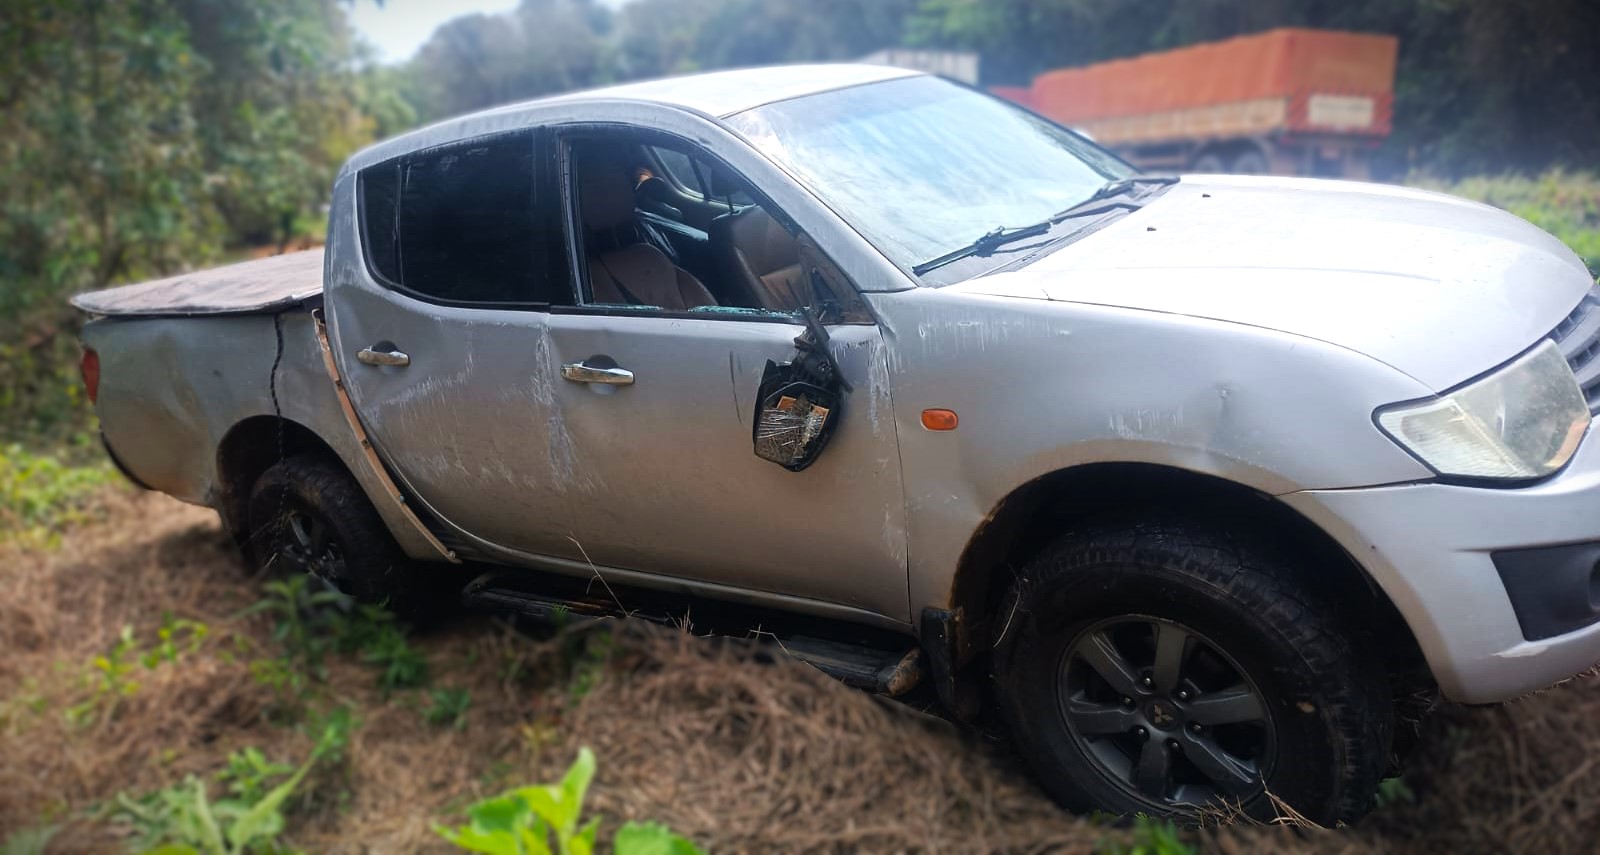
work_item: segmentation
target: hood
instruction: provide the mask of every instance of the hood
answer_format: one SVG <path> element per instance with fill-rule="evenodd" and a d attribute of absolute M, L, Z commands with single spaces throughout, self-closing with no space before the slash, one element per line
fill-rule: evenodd
<path fill-rule="evenodd" d="M 1385 185 L 1268 177 L 1186 176 L 1166 193 L 1114 224 L 1016 270 L 979 277 L 947 287 L 967 292 L 1140 309 L 1246 324 L 1313 338 L 1359 351 L 1403 371 L 1435 390 L 1444 390 L 1511 358 L 1553 331 L 1594 283 L 1581 261 L 1557 239 L 1504 211 L 1446 195 Z"/>

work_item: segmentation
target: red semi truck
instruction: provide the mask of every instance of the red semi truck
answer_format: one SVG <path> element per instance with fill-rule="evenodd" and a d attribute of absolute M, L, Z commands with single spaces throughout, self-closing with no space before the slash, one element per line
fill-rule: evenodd
<path fill-rule="evenodd" d="M 1148 171 L 1170 171 L 1291 174 L 1362 179 L 1368 177 L 1367 155 L 1390 131 L 1398 40 L 1393 36 L 1306 29 L 1284 28 L 1207 44 L 1040 74 L 1029 87 L 996 87 L 995 92 L 1056 121 L 1078 129 Z"/>

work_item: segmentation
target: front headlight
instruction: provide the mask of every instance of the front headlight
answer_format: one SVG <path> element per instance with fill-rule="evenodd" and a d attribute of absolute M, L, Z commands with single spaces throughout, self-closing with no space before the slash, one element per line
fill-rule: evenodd
<path fill-rule="evenodd" d="M 1568 364 L 1554 343 L 1548 340 L 1494 373 L 1438 398 L 1383 408 L 1377 412 L 1377 422 L 1386 433 L 1441 475 L 1478 479 L 1525 480 L 1542 477 L 1560 469 L 1571 458 L 1591 421 L 1587 404 Z"/>

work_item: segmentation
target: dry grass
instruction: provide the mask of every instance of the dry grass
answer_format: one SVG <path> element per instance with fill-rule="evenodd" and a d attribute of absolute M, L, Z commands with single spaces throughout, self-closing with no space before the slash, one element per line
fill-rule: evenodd
<path fill-rule="evenodd" d="M 573 636 L 536 641 L 491 621 L 467 618 L 417 641 L 433 664 L 433 685 L 468 689 L 473 699 L 465 731 L 429 726 L 422 721 L 419 692 L 381 696 L 369 669 L 348 657 L 334 657 L 318 704 L 354 704 L 359 720 L 344 767 L 323 775 L 291 822 L 291 842 L 311 852 L 441 851 L 429 824 L 457 818 L 465 804 L 513 785 L 555 778 L 581 743 L 594 747 L 600 761 L 592 804 L 612 821 L 657 818 L 719 852 L 863 851 L 996 852 L 1088 852 L 1126 836 L 1055 809 L 1002 752 L 951 727 L 844 688 L 802 665 L 767 659 L 748 645 L 707 641 L 657 629 L 606 623 L 616 642 L 600 682 L 577 700 L 562 680 Z M 221 768 L 229 752 L 253 744 L 275 759 L 296 761 L 311 745 L 299 730 L 272 723 L 276 693 L 251 677 L 249 660 L 275 652 L 267 617 L 240 615 L 260 594 L 244 577 L 212 514 L 156 496 L 117 495 L 107 521 L 79 528 L 54 554 L 1 547 L 0 551 L 0 833 L 50 822 L 66 824 L 51 851 L 120 851 L 119 833 L 92 810 L 121 790 L 143 791 Z M 1384 808 L 1352 832 L 1236 827 L 1205 833 L 1202 846 L 1222 851 L 1391 852 L 1592 852 L 1600 835 L 1600 680 L 1587 678 L 1503 708 L 1449 710 L 1432 720 L 1409 781 L 1418 801 Z M 209 624 L 213 633 L 197 654 L 134 676 L 142 685 L 109 719 L 84 727 L 67 724 L 61 711 L 84 698 L 84 663 L 112 646 L 125 623 L 151 638 L 165 613 Z"/>

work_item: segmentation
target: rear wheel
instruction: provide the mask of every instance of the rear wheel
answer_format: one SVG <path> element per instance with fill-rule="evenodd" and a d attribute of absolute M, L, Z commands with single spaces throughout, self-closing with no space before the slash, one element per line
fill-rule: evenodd
<path fill-rule="evenodd" d="M 1263 175 L 1269 173 L 1269 165 L 1263 153 L 1252 147 L 1243 150 L 1232 161 L 1232 173 L 1240 175 Z"/>
<path fill-rule="evenodd" d="M 1049 791 L 1069 809 L 1196 819 L 1206 807 L 1230 807 L 1264 820 L 1276 814 L 1269 792 L 1311 820 L 1326 825 L 1353 819 L 1367 811 L 1388 755 L 1392 723 L 1386 674 L 1338 625 L 1331 610 L 1295 582 L 1292 569 L 1255 547 L 1241 545 L 1214 528 L 1183 523 L 1140 522 L 1087 528 L 1064 537 L 1026 567 L 1001 612 L 995 667 L 999 700 L 1017 745 Z"/>
<path fill-rule="evenodd" d="M 440 604 L 449 602 L 447 570 L 413 563 L 403 554 L 358 483 L 343 467 L 321 456 L 303 455 L 283 459 L 263 473 L 254 485 L 249 502 L 247 557 L 262 572 L 310 575 L 329 587 L 365 603 L 384 604 L 401 617 L 416 622 L 441 612 Z"/>

